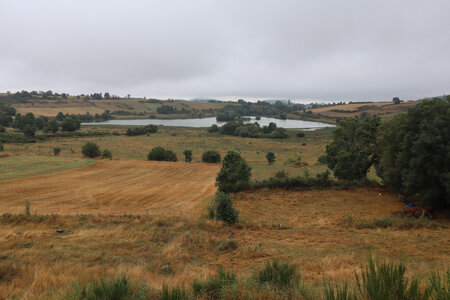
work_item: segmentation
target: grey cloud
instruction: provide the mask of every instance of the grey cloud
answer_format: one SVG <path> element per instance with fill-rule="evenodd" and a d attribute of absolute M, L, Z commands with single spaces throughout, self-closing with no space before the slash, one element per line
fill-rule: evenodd
<path fill-rule="evenodd" d="M 102 91 L 152 97 L 190 97 L 203 96 L 227 98 L 231 97 L 350 100 L 387 100 L 395 96 L 406 98 L 417 98 L 447 93 L 449 88 L 450 68 L 450 31 L 447 20 L 447 13 L 450 9 L 450 1 L 363 1 L 359 0 L 337 1 L 276 1 L 272 0 L 256 1 L 184 1 L 180 0 L 166 1 L 62 1 L 50 0 L 21 1 L 5 0 L 0 3 L 0 90 L 45 89 L 75 93 Z"/>

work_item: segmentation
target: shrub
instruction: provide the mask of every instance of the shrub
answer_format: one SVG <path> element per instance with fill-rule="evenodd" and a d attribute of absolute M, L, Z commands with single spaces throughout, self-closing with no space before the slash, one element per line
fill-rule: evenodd
<path fill-rule="evenodd" d="M 217 220 L 220 220 L 224 222 L 229 225 L 235 224 L 238 220 L 238 212 L 233 206 L 232 200 L 230 196 L 228 194 L 219 191 L 216 195 L 215 197 L 216 207 L 216 211 L 215 216 Z"/>
<path fill-rule="evenodd" d="M 105 159 L 105 158 L 112 159 L 112 154 L 110 150 L 106 149 L 105 149 L 102 154 L 102 158 Z"/>
<path fill-rule="evenodd" d="M 1 142 L 0 145 L 0 152 L 4 151 L 4 146 Z"/>
<path fill-rule="evenodd" d="M 185 157 L 185 162 L 191 162 L 193 157 L 192 152 L 192 150 L 185 150 L 183 153 Z"/>
<path fill-rule="evenodd" d="M 202 155 L 202 162 L 211 163 L 218 163 L 221 161 L 221 157 L 219 153 L 217 151 L 213 150 L 207 150 L 209 151 L 205 151 Z"/>
<path fill-rule="evenodd" d="M 92 142 L 87 142 L 82 148 L 82 154 L 87 157 L 93 158 L 97 157 L 101 155 L 98 145 Z"/>
<path fill-rule="evenodd" d="M 218 132 L 219 130 L 219 129 L 218 125 L 214 124 L 209 128 L 208 127 L 208 132 L 211 133 Z"/>
<path fill-rule="evenodd" d="M 194 280 L 192 287 L 194 296 L 199 296 L 203 297 L 207 299 L 219 299 L 228 294 L 230 294 L 226 292 L 234 285 L 238 284 L 237 278 L 235 273 L 229 272 L 224 271 L 220 266 L 217 273 L 217 274 L 203 281 Z"/>
<path fill-rule="evenodd" d="M 299 275 L 296 266 L 287 264 L 289 263 L 280 264 L 275 261 L 267 262 L 264 268 L 258 271 L 256 275 L 256 281 L 261 284 L 269 284 L 280 290 L 293 288 L 299 284 Z"/>
<path fill-rule="evenodd" d="M 60 152 L 61 152 L 61 148 L 57 147 L 53 148 L 54 157 L 55 156 L 59 156 Z"/>
<path fill-rule="evenodd" d="M 30 125 L 26 125 L 23 130 L 23 132 L 25 136 L 30 138 L 35 136 L 36 129 L 34 129 L 36 128 Z"/>
<path fill-rule="evenodd" d="M 274 153 L 273 152 L 269 152 L 266 154 L 266 158 L 269 164 L 273 164 L 275 161 L 276 157 Z"/>
<path fill-rule="evenodd" d="M 224 157 L 222 166 L 220 171 L 217 176 L 216 181 L 216 185 L 219 190 L 227 193 L 234 192 L 247 188 L 249 184 L 251 173 L 251 169 L 246 162 L 240 155 L 239 153 L 232 151 L 228 151 L 227 155 Z"/>
<path fill-rule="evenodd" d="M 319 163 L 326 164 L 327 162 L 327 156 L 325 155 L 323 155 L 319 157 L 318 160 Z"/>
<path fill-rule="evenodd" d="M 295 135 L 300 138 L 306 137 L 305 136 L 305 134 L 302 130 L 301 132 L 299 132 Z"/>
<path fill-rule="evenodd" d="M 140 126 L 129 128 L 127 130 L 126 135 L 130 136 L 145 135 L 143 134 L 155 133 L 158 131 L 158 127 L 159 126 L 150 124 L 151 125 L 144 126 Z"/>
<path fill-rule="evenodd" d="M 176 162 L 177 161 L 177 157 L 175 153 L 173 151 L 164 149 L 163 147 L 157 146 L 150 151 L 147 157 L 148 160 L 163 161 L 172 161 Z"/>
<path fill-rule="evenodd" d="M 1 125 L 0 126 L 0 133 L 3 132 L 5 132 L 6 131 L 4 127 Z"/>

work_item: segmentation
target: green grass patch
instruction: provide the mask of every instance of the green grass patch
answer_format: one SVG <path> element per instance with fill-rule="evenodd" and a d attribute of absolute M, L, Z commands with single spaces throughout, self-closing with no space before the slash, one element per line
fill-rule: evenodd
<path fill-rule="evenodd" d="M 11 157 L 0 158 L 0 181 L 35 176 L 43 175 L 70 169 L 77 168 L 88 165 L 94 162 L 95 160 L 82 159 L 66 157 L 36 156 L 11 156 Z"/>

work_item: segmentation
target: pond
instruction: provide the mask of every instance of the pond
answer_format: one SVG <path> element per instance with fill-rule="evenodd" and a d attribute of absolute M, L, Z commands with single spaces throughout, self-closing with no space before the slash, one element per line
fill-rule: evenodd
<path fill-rule="evenodd" d="M 91 123 L 82 123 L 82 125 L 112 125 L 135 126 L 143 126 L 152 124 L 155 125 L 171 126 L 184 127 L 209 127 L 214 124 L 221 126 L 227 122 L 217 122 L 215 117 L 211 117 L 209 118 L 185 119 L 116 119 L 103 122 Z M 334 127 L 335 125 L 319 122 L 315 122 L 289 119 L 285 120 L 272 118 L 261 117 L 261 120 L 256 120 L 255 117 L 245 117 L 250 119 L 243 122 L 248 123 L 258 122 L 262 126 L 269 125 L 270 121 L 274 123 L 279 127 L 295 129 L 316 129 L 326 127 Z"/>

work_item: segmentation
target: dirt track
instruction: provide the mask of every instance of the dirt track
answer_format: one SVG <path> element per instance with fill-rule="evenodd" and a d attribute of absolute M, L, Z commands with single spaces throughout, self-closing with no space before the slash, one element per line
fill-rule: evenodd
<path fill-rule="evenodd" d="M 20 213 L 24 212 L 24 201 L 28 200 L 31 204 L 31 213 L 48 214 L 55 213 L 64 215 L 85 214 L 135 214 L 196 215 L 201 213 L 201 209 L 204 205 L 203 200 L 215 193 L 215 178 L 218 171 L 218 166 L 213 164 L 134 161 L 100 161 L 89 166 L 47 175 L 4 181 L 0 182 L 0 212 Z"/>

